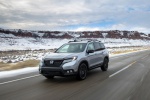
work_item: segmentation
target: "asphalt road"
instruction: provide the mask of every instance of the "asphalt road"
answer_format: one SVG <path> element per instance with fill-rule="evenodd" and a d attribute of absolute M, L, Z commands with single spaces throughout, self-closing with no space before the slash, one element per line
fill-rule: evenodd
<path fill-rule="evenodd" d="M 0 100 L 150 100 L 150 50 L 146 50 L 148 51 L 144 51 L 113 57 L 111 57 L 109 65 L 109 70 L 106 72 L 102 72 L 99 68 L 88 72 L 88 76 L 86 80 L 81 81 L 77 81 L 74 77 L 66 77 L 68 78 L 60 77 L 55 77 L 55 79 L 49 80 L 48 80 L 44 77 L 40 75 L 39 76 L 37 72 L 32 73 L 4 79 L 0 79 Z"/>

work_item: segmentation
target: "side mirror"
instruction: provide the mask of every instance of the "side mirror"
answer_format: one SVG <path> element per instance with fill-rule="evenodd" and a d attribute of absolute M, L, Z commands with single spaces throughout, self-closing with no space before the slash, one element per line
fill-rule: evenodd
<path fill-rule="evenodd" d="M 88 50 L 87 53 L 94 53 L 94 50 Z"/>

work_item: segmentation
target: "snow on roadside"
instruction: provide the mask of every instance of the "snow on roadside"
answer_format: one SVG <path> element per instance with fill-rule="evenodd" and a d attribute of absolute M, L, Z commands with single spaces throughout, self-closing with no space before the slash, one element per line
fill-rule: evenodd
<path fill-rule="evenodd" d="M 34 72 L 38 71 L 38 67 L 29 67 L 21 69 L 20 69 L 8 71 L 4 71 L 0 72 L 0 78 L 4 78 L 17 76 L 20 75 Z"/>

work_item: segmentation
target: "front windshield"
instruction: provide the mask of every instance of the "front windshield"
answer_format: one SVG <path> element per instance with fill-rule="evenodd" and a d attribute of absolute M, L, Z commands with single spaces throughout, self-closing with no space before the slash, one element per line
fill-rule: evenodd
<path fill-rule="evenodd" d="M 87 43 L 69 43 L 71 44 L 66 44 L 60 47 L 56 52 L 57 53 L 76 53 L 83 52 L 85 50 L 86 44 Z"/>

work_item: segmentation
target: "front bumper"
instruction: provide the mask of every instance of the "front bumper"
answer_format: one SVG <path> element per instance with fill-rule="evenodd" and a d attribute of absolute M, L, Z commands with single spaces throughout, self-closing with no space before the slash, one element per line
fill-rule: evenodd
<path fill-rule="evenodd" d="M 39 73 L 45 76 L 49 75 L 56 76 L 65 76 L 76 75 L 77 74 L 76 71 L 75 73 L 73 69 L 69 69 L 65 70 L 63 68 L 59 67 L 58 68 L 54 67 L 41 67 L 43 68 L 39 69 Z"/>
<path fill-rule="evenodd" d="M 39 66 L 39 73 L 45 76 L 51 75 L 52 76 L 63 76 L 76 75 L 77 74 L 78 66 L 78 62 L 77 61 L 73 61 L 71 62 L 63 63 L 59 66 L 54 66 L 56 67 L 52 66 L 47 66 L 43 63 L 42 62 Z"/>

